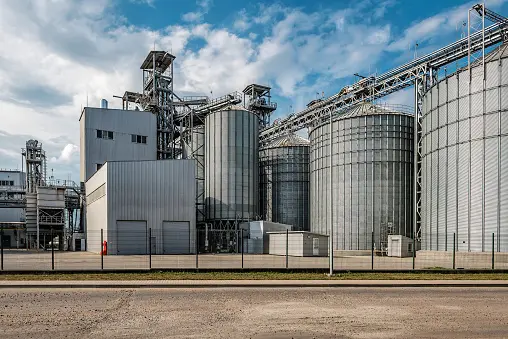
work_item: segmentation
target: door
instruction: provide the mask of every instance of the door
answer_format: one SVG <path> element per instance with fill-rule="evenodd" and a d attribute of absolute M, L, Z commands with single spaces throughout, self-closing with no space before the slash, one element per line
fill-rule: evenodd
<path fill-rule="evenodd" d="M 3 238 L 3 247 L 6 248 L 10 248 L 11 246 L 11 236 L 9 235 L 5 235 L 4 233 Z"/>
<path fill-rule="evenodd" d="M 148 254 L 148 242 L 147 225 L 146 221 L 125 221 L 117 220 L 117 254 L 122 255 L 135 255 Z M 108 244 L 108 247 L 113 245 L 115 244 Z"/>
<path fill-rule="evenodd" d="M 319 238 L 314 238 L 312 239 L 313 241 L 313 256 L 319 256 Z"/>
<path fill-rule="evenodd" d="M 163 221 L 163 254 L 191 254 L 190 245 L 190 222 L 183 221 Z"/>

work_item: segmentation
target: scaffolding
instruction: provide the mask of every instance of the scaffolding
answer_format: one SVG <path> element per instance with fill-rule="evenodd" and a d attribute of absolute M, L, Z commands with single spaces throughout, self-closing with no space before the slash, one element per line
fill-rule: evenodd
<path fill-rule="evenodd" d="M 258 115 L 260 122 L 260 128 L 264 128 L 270 125 L 270 119 L 271 115 L 277 108 L 277 104 L 271 101 L 270 87 L 256 84 L 252 84 L 247 86 L 243 91 L 244 95 L 244 100 L 245 108 L 253 112 Z"/>

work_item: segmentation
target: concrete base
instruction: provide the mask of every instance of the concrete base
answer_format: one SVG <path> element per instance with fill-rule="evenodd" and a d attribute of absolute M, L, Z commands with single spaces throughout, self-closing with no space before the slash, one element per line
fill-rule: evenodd
<path fill-rule="evenodd" d="M 455 252 L 455 260 L 458 265 L 462 262 L 480 262 L 491 263 L 492 259 L 492 252 Z M 432 261 L 436 261 L 442 260 L 451 262 L 453 259 L 453 251 L 429 251 L 421 250 L 416 252 L 416 258 L 419 260 Z M 508 253 L 494 252 L 495 263 L 508 263 Z"/>

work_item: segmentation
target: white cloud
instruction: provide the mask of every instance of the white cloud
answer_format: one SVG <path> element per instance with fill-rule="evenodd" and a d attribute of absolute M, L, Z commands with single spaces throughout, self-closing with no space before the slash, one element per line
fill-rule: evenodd
<path fill-rule="evenodd" d="M 245 8 L 238 13 L 238 18 L 234 21 L 233 26 L 234 29 L 241 32 L 245 31 L 250 28 L 252 24 L 249 19 L 247 15 Z"/>
<path fill-rule="evenodd" d="M 138 4 L 143 4 L 147 5 L 151 7 L 155 7 L 154 4 L 156 0 L 130 0 L 130 2 Z"/>
<path fill-rule="evenodd" d="M 70 163 L 73 158 L 74 153 L 75 155 L 79 154 L 79 148 L 77 145 L 71 144 L 67 144 L 62 150 L 58 158 L 54 157 L 50 158 L 50 162 L 55 163 Z"/>
<path fill-rule="evenodd" d="M 366 20 L 383 14 L 373 6 L 367 6 L 372 0 L 360 2 L 355 7 L 334 11 L 309 12 L 276 4 L 269 6 L 261 5 L 257 11 L 239 16 L 245 23 L 232 27 L 218 27 L 201 21 L 212 3 L 201 0 L 191 23 L 182 26 L 174 24 L 159 30 L 132 26 L 114 12 L 116 2 L 112 0 L 78 1 L 19 0 L 6 2 L 0 12 L 0 39 L 2 46 L 0 57 L 0 129 L 0 166 L 18 164 L 20 157 L 19 152 L 28 138 L 35 138 L 43 142 L 49 158 L 55 165 L 56 177 L 63 177 L 71 171 L 77 179 L 79 166 L 75 160 L 77 156 L 76 146 L 79 142 L 79 117 L 87 96 L 92 106 L 97 106 L 101 98 L 109 99 L 111 108 L 120 107 L 119 100 L 111 100 L 112 94 L 121 95 L 126 90 L 141 91 L 139 66 L 155 40 L 157 49 L 169 50 L 177 57 L 175 64 L 175 88 L 178 93 L 208 95 L 212 89 L 215 96 L 241 90 L 249 83 L 258 82 L 273 86 L 273 94 L 290 98 L 294 108 L 299 111 L 317 92 L 332 96 L 354 72 L 365 73 L 376 68 L 386 51 L 395 52 L 395 58 L 407 51 L 407 41 L 451 25 L 456 9 L 445 12 L 451 14 L 426 19 L 405 30 L 401 37 L 394 40 L 393 26 Z M 409 102 L 410 92 L 391 98 L 402 103 Z M 190 42 L 197 42 L 200 48 L 189 49 Z M 246 33 L 252 27 L 263 28 L 259 31 Z"/>
<path fill-rule="evenodd" d="M 182 15 L 182 20 L 186 21 L 187 22 L 199 22 L 203 20 L 205 14 L 207 14 L 209 10 L 212 3 L 212 1 L 210 0 L 198 0 L 196 4 L 198 8 L 197 9 L 197 10 L 193 12 L 189 12 Z"/>

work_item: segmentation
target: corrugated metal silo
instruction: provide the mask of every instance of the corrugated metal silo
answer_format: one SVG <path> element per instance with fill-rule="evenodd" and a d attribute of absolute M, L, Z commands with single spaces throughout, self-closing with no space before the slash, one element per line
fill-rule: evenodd
<path fill-rule="evenodd" d="M 205 126 L 201 125 L 195 127 L 191 130 L 184 132 L 183 136 L 184 144 L 183 150 L 185 159 L 194 159 L 196 162 L 196 196 L 197 222 L 205 222 L 205 153 Z"/>
<path fill-rule="evenodd" d="M 330 127 L 329 121 L 313 129 L 310 134 L 311 149 L 310 160 L 310 195 L 311 217 L 310 230 L 315 233 L 328 234 L 329 223 L 328 218 L 330 189 L 333 189 L 332 212 L 334 232 L 334 250 L 367 250 L 371 248 L 372 231 L 376 248 L 385 248 L 388 234 L 397 234 L 413 237 L 412 216 L 413 137 L 413 115 L 401 112 L 401 110 L 410 111 L 406 106 L 380 106 L 362 102 L 333 121 L 332 159 L 333 167 L 332 175 L 333 183 L 331 188 L 329 179 Z"/>
<path fill-rule="evenodd" d="M 206 214 L 209 221 L 224 221 L 228 220 L 239 221 L 251 220 L 259 216 L 258 204 L 259 163 L 258 159 L 259 143 L 259 118 L 253 113 L 239 106 L 233 106 L 226 109 L 214 112 L 206 116 L 205 124 L 205 194 Z"/>
<path fill-rule="evenodd" d="M 293 230 L 308 231 L 309 227 L 309 141 L 296 135 L 288 135 L 276 140 L 260 151 L 260 212 L 264 220 L 293 225 Z"/>
<path fill-rule="evenodd" d="M 485 57 L 485 74 L 481 63 L 473 64 L 471 70 L 465 69 L 451 75 L 435 84 L 424 96 L 423 106 L 422 172 L 422 249 L 427 250 L 452 251 L 454 232 L 457 236 L 457 251 L 492 251 L 492 234 L 495 234 L 494 247 L 496 251 L 508 251 L 508 71 L 508 45 L 503 45 Z"/>

